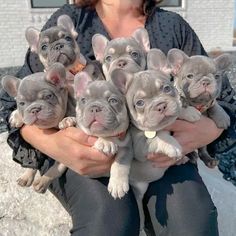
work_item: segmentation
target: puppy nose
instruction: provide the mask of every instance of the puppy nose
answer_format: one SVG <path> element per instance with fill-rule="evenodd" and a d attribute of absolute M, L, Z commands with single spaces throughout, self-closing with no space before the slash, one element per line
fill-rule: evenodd
<path fill-rule="evenodd" d="M 118 63 L 118 67 L 123 68 L 127 65 L 127 62 L 124 60 L 119 60 Z"/>
<path fill-rule="evenodd" d="M 40 108 L 32 108 L 30 112 L 31 113 L 35 115 L 42 109 Z"/>
<path fill-rule="evenodd" d="M 93 113 L 97 113 L 101 111 L 101 108 L 97 106 L 94 106 L 90 108 L 90 112 Z"/>
<path fill-rule="evenodd" d="M 163 113 L 165 111 L 167 107 L 167 103 L 163 102 L 158 104 L 157 104 L 155 108 L 156 108 L 156 109 L 159 113 Z"/>
<path fill-rule="evenodd" d="M 56 49 L 54 50 L 59 50 L 63 48 L 65 46 L 62 44 L 56 44 L 54 48 Z"/>
<path fill-rule="evenodd" d="M 206 79 L 202 81 L 202 86 L 205 87 L 209 86 L 211 82 L 208 80 Z"/>

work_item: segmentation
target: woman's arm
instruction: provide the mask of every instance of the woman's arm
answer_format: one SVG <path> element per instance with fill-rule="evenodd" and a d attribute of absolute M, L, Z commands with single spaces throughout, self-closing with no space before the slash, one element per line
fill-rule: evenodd
<path fill-rule="evenodd" d="M 97 138 L 86 135 L 80 129 L 72 127 L 64 130 L 49 129 L 45 130 L 40 129 L 35 126 L 23 126 L 20 131 L 23 138 L 35 148 L 41 151 L 41 152 L 62 163 L 73 170 L 83 175 L 96 175 L 103 174 L 109 171 L 113 158 L 105 156 L 102 153 L 91 147 L 95 142 Z"/>

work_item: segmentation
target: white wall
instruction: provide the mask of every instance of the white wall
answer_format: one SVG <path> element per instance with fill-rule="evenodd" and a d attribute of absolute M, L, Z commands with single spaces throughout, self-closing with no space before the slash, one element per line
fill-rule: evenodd
<path fill-rule="evenodd" d="M 24 36 L 25 29 L 29 26 L 34 26 L 40 29 L 52 12 L 52 10 L 32 10 L 30 7 L 29 0 L 0 0 L 0 58 L 0 67 L 19 66 L 23 64 L 25 54 L 27 47 L 27 43 Z M 228 0 L 224 1 L 220 0 L 183 0 L 184 4 L 183 8 L 167 8 L 170 10 L 176 11 L 182 15 L 187 20 L 198 35 L 206 50 L 209 50 L 213 48 L 220 47 L 224 49 L 228 49 L 232 47 L 233 29 L 234 5 L 234 0 Z"/>

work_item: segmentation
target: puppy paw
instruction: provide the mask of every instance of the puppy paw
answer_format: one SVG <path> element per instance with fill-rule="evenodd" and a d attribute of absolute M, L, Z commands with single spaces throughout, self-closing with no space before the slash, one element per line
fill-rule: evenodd
<path fill-rule="evenodd" d="M 76 118 L 74 117 L 67 117 L 65 118 L 60 122 L 58 126 L 60 130 L 61 129 L 64 129 L 69 127 L 73 127 L 76 126 Z"/>
<path fill-rule="evenodd" d="M 176 159 L 178 159 L 182 157 L 182 151 L 181 147 L 177 147 L 173 146 L 170 145 L 169 147 L 165 149 L 165 153 L 163 153 L 170 157 Z"/>
<path fill-rule="evenodd" d="M 139 236 L 147 236 L 147 235 L 144 230 L 143 228 L 142 230 L 140 230 Z"/>
<path fill-rule="evenodd" d="M 120 199 L 128 192 L 129 188 L 129 183 L 128 178 L 124 178 L 120 177 L 119 179 L 110 177 L 109 183 L 108 186 L 108 190 L 109 192 L 112 196 L 115 199 L 119 198 Z"/>
<path fill-rule="evenodd" d="M 111 154 L 112 156 L 115 155 L 118 151 L 118 146 L 114 143 L 110 141 L 105 140 L 101 138 L 98 138 L 93 147 L 98 150 L 102 152 L 106 155 L 110 156 Z"/>
<path fill-rule="evenodd" d="M 16 183 L 22 187 L 27 187 L 31 186 L 32 182 L 33 183 L 35 175 L 37 171 L 38 170 L 32 169 L 27 169 L 22 176 L 19 177 L 16 182 L 18 182 Z"/>
<path fill-rule="evenodd" d="M 24 187 L 28 187 L 32 185 L 34 178 L 27 177 L 25 176 L 21 176 L 21 177 L 16 180 L 18 181 L 16 181 L 19 186 Z"/>
<path fill-rule="evenodd" d="M 39 193 L 45 193 L 51 182 L 51 179 L 48 178 L 44 176 L 42 176 L 42 177 L 34 181 L 33 186 L 35 191 Z"/>
<path fill-rule="evenodd" d="M 207 167 L 212 169 L 216 167 L 217 165 L 218 167 L 219 161 L 215 159 L 213 159 L 207 162 L 205 162 L 205 164 Z"/>
<path fill-rule="evenodd" d="M 190 106 L 186 107 L 188 108 L 182 108 L 181 115 L 180 114 L 179 118 L 190 122 L 194 122 L 200 120 L 202 114 L 201 113 L 201 112 L 194 107 Z"/>
<path fill-rule="evenodd" d="M 227 129 L 230 125 L 230 118 L 225 112 L 225 114 L 222 119 L 222 115 L 221 117 L 214 116 L 216 117 L 212 118 L 216 124 L 216 125 L 218 128 Z"/>
<path fill-rule="evenodd" d="M 16 128 L 22 127 L 24 123 L 23 124 L 23 120 L 21 116 L 18 111 L 19 110 L 16 110 L 12 112 L 9 119 L 9 124 L 10 122 L 11 127 L 18 127 Z"/>

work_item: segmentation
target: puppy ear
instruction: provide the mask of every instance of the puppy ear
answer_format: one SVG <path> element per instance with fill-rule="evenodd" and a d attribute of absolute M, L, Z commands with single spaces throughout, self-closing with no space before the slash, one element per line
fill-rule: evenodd
<path fill-rule="evenodd" d="M 146 29 L 141 27 L 137 29 L 133 32 L 132 37 L 134 37 L 137 42 L 141 44 L 146 52 L 148 52 L 150 49 L 150 43 L 148 33 Z"/>
<path fill-rule="evenodd" d="M 121 69 L 115 69 L 111 74 L 111 80 L 116 87 L 124 94 L 126 94 L 129 87 L 131 83 L 133 76 L 132 74 L 128 73 L 125 71 Z"/>
<path fill-rule="evenodd" d="M 4 76 L 1 80 L 1 83 L 3 88 L 10 96 L 15 97 L 17 96 L 17 91 L 20 83 L 20 79 L 17 78 L 13 76 L 8 75 Z"/>
<path fill-rule="evenodd" d="M 214 61 L 218 70 L 223 71 L 227 69 L 232 63 L 233 59 L 232 61 L 232 56 L 229 54 L 225 53 L 221 55 L 214 59 Z"/>
<path fill-rule="evenodd" d="M 30 48 L 32 52 L 37 52 L 38 48 L 39 39 L 40 31 L 33 27 L 28 27 L 25 32 L 25 37 L 28 42 Z"/>
<path fill-rule="evenodd" d="M 84 92 L 87 87 L 87 86 L 91 81 L 92 83 L 92 79 L 87 72 L 83 71 L 78 73 L 77 73 L 74 78 L 74 83 L 75 97 L 80 97 L 83 92 Z"/>
<path fill-rule="evenodd" d="M 147 68 L 150 70 L 154 70 L 161 71 L 166 74 L 169 75 L 171 72 L 171 67 L 170 69 L 167 62 L 167 58 L 166 56 L 161 50 L 152 48 L 154 49 L 152 49 L 150 50 L 147 55 Z"/>
<path fill-rule="evenodd" d="M 167 55 L 167 59 L 168 63 L 171 67 L 171 71 L 173 75 L 175 75 L 177 74 L 184 63 L 189 57 L 182 51 L 178 49 L 174 48 L 170 50 L 169 51 Z"/>
<path fill-rule="evenodd" d="M 58 63 L 55 63 L 47 69 L 45 79 L 48 82 L 54 85 L 59 88 L 63 88 L 67 86 L 66 81 L 66 72 L 65 68 L 61 63 L 57 62 Z"/>
<path fill-rule="evenodd" d="M 69 31 L 74 38 L 77 38 L 78 34 L 75 29 L 74 24 L 71 18 L 67 15 L 62 15 L 58 17 L 57 22 L 57 26 L 61 27 L 67 31 Z"/>
<path fill-rule="evenodd" d="M 92 38 L 92 45 L 94 53 L 96 60 L 100 61 L 102 63 L 105 51 L 105 49 L 109 41 L 106 37 L 100 34 L 95 34 Z"/>

